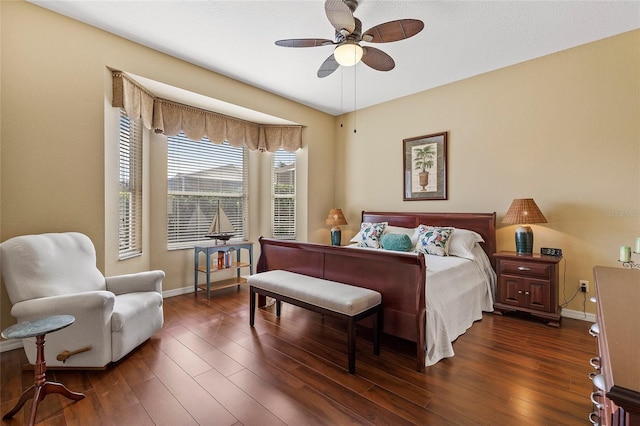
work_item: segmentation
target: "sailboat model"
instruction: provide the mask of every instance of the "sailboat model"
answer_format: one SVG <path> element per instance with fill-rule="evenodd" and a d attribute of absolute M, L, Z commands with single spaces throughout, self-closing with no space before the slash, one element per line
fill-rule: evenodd
<path fill-rule="evenodd" d="M 217 240 L 228 241 L 234 234 L 235 230 L 232 224 L 224 212 L 219 203 L 218 204 L 217 211 L 213 218 L 212 222 L 205 236 L 209 238 L 213 238 Z"/>

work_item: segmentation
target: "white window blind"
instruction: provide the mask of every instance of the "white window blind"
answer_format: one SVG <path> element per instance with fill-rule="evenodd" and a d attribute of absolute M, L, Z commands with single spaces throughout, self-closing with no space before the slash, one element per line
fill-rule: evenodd
<path fill-rule="evenodd" d="M 273 153 L 272 170 L 272 237 L 278 239 L 295 239 L 296 235 L 295 231 L 296 225 L 296 167 L 295 152 L 288 152 L 281 149 Z"/>
<path fill-rule="evenodd" d="M 119 249 L 119 259 L 125 259 L 142 253 L 142 136 L 140 122 L 130 120 L 121 110 L 119 125 Z"/>
<path fill-rule="evenodd" d="M 233 239 L 245 239 L 247 234 L 248 192 L 247 149 L 243 147 L 232 147 L 226 142 L 219 144 L 212 143 L 206 139 L 195 141 L 190 140 L 182 133 L 176 136 L 168 136 L 168 223 L 167 227 L 168 249 L 191 247 L 199 241 L 208 240 L 205 236 L 219 205 L 234 227 Z"/>

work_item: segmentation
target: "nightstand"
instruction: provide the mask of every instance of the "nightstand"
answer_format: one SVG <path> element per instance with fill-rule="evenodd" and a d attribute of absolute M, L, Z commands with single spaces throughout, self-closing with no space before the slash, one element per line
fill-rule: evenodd
<path fill-rule="evenodd" d="M 561 309 L 558 303 L 559 297 L 559 270 L 558 266 L 563 256 L 550 256 L 537 254 L 527 255 L 520 255 L 514 252 L 499 252 L 493 255 L 496 261 L 497 283 L 496 300 L 494 304 L 495 313 L 500 314 L 511 311 L 522 311 L 549 321 L 547 325 L 559 327 Z"/>

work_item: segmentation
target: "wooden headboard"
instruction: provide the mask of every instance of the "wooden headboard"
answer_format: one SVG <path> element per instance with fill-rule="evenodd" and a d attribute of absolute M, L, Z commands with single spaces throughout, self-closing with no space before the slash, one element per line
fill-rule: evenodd
<path fill-rule="evenodd" d="M 447 213 L 429 212 L 425 213 L 419 212 L 372 212 L 362 211 L 362 222 L 386 222 L 390 225 L 410 228 L 414 228 L 421 224 L 425 225 L 442 226 L 449 226 L 471 230 L 476 232 L 484 238 L 484 243 L 479 243 L 487 255 L 491 263 L 495 268 L 493 255 L 496 251 L 496 213 Z"/>

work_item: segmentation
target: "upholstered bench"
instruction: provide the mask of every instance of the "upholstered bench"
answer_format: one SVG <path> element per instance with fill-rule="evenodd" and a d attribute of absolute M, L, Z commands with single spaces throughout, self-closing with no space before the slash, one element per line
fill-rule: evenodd
<path fill-rule="evenodd" d="M 350 374 L 355 372 L 356 322 L 371 315 L 376 314 L 373 318 L 373 332 L 374 354 L 379 355 L 379 334 L 382 312 L 381 294 L 372 290 L 317 278 L 282 270 L 273 270 L 252 275 L 247 278 L 250 289 L 250 326 L 254 327 L 256 302 L 256 294 L 271 297 L 276 300 L 276 315 L 280 318 L 281 310 L 281 302 L 286 302 L 321 314 L 346 320 L 348 324 L 348 367 Z"/>

